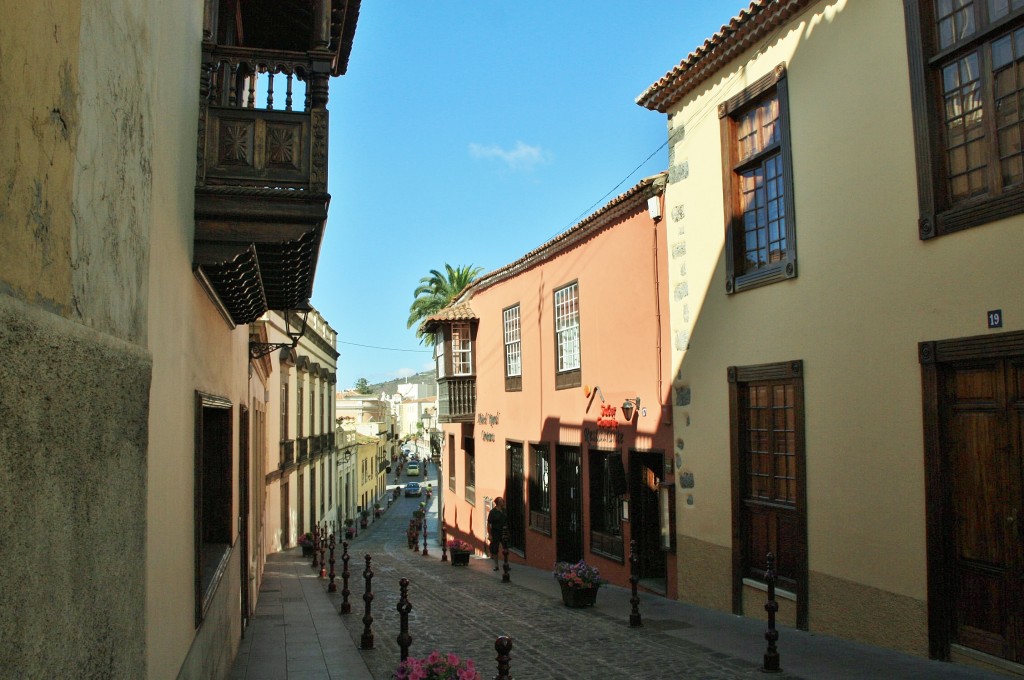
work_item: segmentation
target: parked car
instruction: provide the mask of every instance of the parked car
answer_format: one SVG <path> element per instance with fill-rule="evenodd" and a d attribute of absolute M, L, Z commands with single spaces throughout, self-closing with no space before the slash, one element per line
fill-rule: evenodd
<path fill-rule="evenodd" d="M 413 460 L 408 463 L 406 467 L 406 474 L 409 476 L 420 476 L 420 466 L 418 461 Z"/>
<path fill-rule="evenodd" d="M 421 496 L 422 492 L 422 489 L 418 482 L 410 482 L 406 484 L 404 493 L 406 497 L 413 496 Z"/>

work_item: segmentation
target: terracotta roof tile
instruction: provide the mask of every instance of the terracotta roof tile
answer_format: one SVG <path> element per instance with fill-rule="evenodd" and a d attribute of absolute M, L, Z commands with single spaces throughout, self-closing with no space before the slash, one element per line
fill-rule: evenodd
<path fill-rule="evenodd" d="M 706 40 L 673 69 L 637 97 L 636 103 L 649 109 L 665 113 L 688 93 L 693 90 L 733 59 L 752 46 L 811 4 L 813 0 L 754 0 L 746 9 L 742 10 L 716 33 Z"/>

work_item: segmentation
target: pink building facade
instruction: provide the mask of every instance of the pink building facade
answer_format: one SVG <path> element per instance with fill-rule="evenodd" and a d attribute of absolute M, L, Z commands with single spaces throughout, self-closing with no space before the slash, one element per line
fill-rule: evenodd
<path fill-rule="evenodd" d="M 451 305 L 425 321 L 424 329 L 436 335 L 435 355 L 439 387 L 439 422 L 443 429 L 442 471 L 444 525 L 449 538 L 467 539 L 479 552 L 486 552 L 486 518 L 496 496 L 507 499 L 509 561 L 549 570 L 555 562 L 584 560 L 599 567 L 603 576 L 618 585 L 629 586 L 631 541 L 635 541 L 641 587 L 676 598 L 675 517 L 672 411 L 668 400 L 672 381 L 666 344 L 669 340 L 665 222 L 662 218 L 665 173 L 645 179 L 569 230 L 516 261 L 476 280 Z"/>

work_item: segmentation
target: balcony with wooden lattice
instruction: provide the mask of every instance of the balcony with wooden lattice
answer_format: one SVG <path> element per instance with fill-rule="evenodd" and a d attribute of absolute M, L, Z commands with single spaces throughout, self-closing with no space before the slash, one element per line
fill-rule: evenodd
<path fill-rule="evenodd" d="M 194 267 L 198 277 L 234 324 L 250 323 L 269 309 L 286 310 L 304 306 L 311 294 L 330 198 L 327 188 L 328 146 L 328 80 L 346 71 L 361 0 L 207 0 L 202 56 L 195 203 Z"/>

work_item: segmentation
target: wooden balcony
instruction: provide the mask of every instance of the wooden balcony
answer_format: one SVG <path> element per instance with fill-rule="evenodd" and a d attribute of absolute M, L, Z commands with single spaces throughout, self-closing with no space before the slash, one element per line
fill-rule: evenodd
<path fill-rule="evenodd" d="M 439 390 L 438 399 L 439 408 L 438 419 L 441 423 L 473 422 L 475 418 L 476 404 L 476 384 L 475 377 L 465 377 L 461 378 L 444 378 L 439 380 L 438 385 Z"/>
<path fill-rule="evenodd" d="M 309 452 L 309 439 L 304 437 L 297 440 L 298 447 L 298 458 L 299 462 L 304 461 L 308 458 Z"/>
<path fill-rule="evenodd" d="M 346 71 L 360 0 L 251 0 L 230 13 L 216 0 L 208 0 L 203 42 L 195 199 L 194 267 L 200 280 L 235 324 L 251 323 L 269 309 L 282 310 L 300 308 L 311 295 L 330 197 L 327 191 L 328 143 L 328 80 Z"/>
<path fill-rule="evenodd" d="M 283 469 L 295 465 L 295 449 L 293 440 L 280 441 L 280 462 L 279 467 Z"/>

